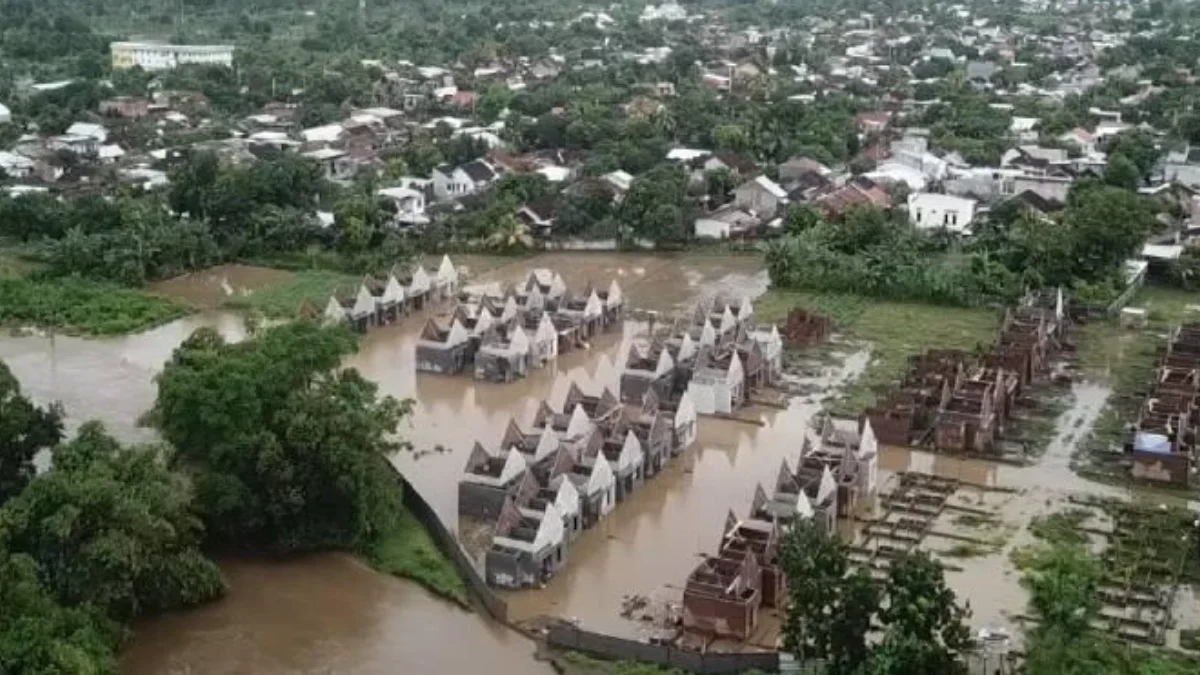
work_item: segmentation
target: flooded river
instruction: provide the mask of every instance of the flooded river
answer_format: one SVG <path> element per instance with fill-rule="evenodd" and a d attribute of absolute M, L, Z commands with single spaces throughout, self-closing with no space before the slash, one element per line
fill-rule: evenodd
<path fill-rule="evenodd" d="M 445 603 L 414 584 L 375 573 L 347 555 L 327 554 L 291 562 L 227 561 L 221 565 L 230 586 L 226 599 L 191 610 L 157 617 L 135 625 L 133 637 L 121 656 L 121 670 L 130 675 L 263 675 L 328 674 L 377 675 L 475 672 L 481 664 L 500 675 L 550 675 L 550 667 L 532 660 L 533 644 L 521 635 Z"/>

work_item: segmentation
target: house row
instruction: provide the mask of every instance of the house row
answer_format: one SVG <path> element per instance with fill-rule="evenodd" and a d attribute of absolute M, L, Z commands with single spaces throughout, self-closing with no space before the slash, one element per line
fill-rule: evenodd
<path fill-rule="evenodd" d="M 980 354 L 970 354 L 961 350 L 931 350 L 909 358 L 907 371 L 900 384 L 862 414 L 869 419 L 881 443 L 898 446 L 925 445 L 943 451 L 987 454 L 994 451 L 1007 425 L 1014 417 L 1020 397 L 1034 381 L 1048 370 L 1052 356 L 1061 346 L 1066 328 L 1062 297 L 1059 291 L 1054 309 L 1029 303 L 1008 310 L 991 350 Z"/>
<path fill-rule="evenodd" d="M 455 375 L 470 369 L 479 380 L 505 382 L 524 377 L 530 369 L 545 366 L 560 354 L 587 342 L 599 333 L 613 331 L 623 321 L 624 297 L 615 279 L 605 290 L 587 286 L 579 293 L 570 292 L 561 276 L 548 270 L 533 270 L 519 287 L 504 288 L 498 285 L 466 290 L 459 295 L 457 305 L 448 316 L 433 317 L 428 320 L 416 345 L 417 371 Z"/>
<path fill-rule="evenodd" d="M 511 421 L 500 441 L 498 455 L 476 443 L 458 485 L 460 523 L 471 522 L 484 534 L 465 538 L 475 542 L 473 553 L 482 559 L 485 577 L 490 585 L 506 588 L 522 588 L 541 585 L 564 564 L 571 544 L 585 529 L 591 528 L 696 440 L 696 412 L 688 396 L 668 408 L 649 390 L 636 404 L 624 403 L 607 388 L 597 396 L 589 396 L 573 383 L 561 407 L 543 401 L 528 429 Z"/>
<path fill-rule="evenodd" d="M 1169 337 L 1165 348 L 1160 349 L 1149 391 L 1138 413 L 1126 449 L 1132 456 L 1131 472 L 1134 478 L 1186 487 L 1193 484 L 1198 462 L 1196 446 L 1197 435 L 1200 425 L 1200 323 L 1187 323 L 1176 328 Z"/>
<path fill-rule="evenodd" d="M 685 393 L 689 394 L 699 414 L 730 414 L 748 400 L 752 391 L 773 384 L 781 376 L 783 344 L 777 328 L 759 329 L 754 326 L 752 305 L 747 297 L 737 303 L 715 302 L 711 300 L 701 303 L 685 321 L 685 326 L 670 336 L 653 340 L 649 345 L 635 344 L 628 354 L 621 377 L 622 394 L 635 399 L 647 391 L 654 391 L 661 400 L 677 400 Z"/>
<path fill-rule="evenodd" d="M 728 638 L 743 641 L 749 639 L 759 624 L 759 613 L 764 607 L 781 611 L 787 607 L 787 584 L 780 557 L 781 540 L 796 522 L 813 521 L 825 532 L 834 533 L 838 516 L 852 516 L 860 500 L 873 496 L 877 486 L 878 443 L 868 419 L 861 421 L 826 417 L 816 442 L 806 437 L 795 469 L 784 460 L 772 496 L 758 485 L 747 519 L 738 518 L 731 510 L 726 519 L 716 553 L 705 557 L 688 576 L 684 586 L 682 613 L 684 628 L 707 639 Z"/>
<path fill-rule="evenodd" d="M 419 263 L 409 270 L 394 269 L 386 274 L 366 276 L 355 292 L 345 294 L 336 292 L 330 297 L 322 311 L 308 299 L 301 308 L 301 314 L 310 318 L 319 318 L 329 325 L 347 323 L 360 332 L 376 327 L 399 322 L 405 315 L 448 300 L 456 294 L 459 283 L 459 274 L 448 256 L 444 256 L 438 269 L 432 276 Z"/>

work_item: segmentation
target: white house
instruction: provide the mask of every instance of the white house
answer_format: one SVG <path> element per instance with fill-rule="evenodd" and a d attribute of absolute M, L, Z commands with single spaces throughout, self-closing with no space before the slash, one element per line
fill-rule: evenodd
<path fill-rule="evenodd" d="M 424 192 L 407 187 L 392 187 L 378 190 L 378 195 L 391 201 L 396 207 L 395 221 L 399 224 L 405 224 L 410 225 L 427 223 L 429 220 L 425 213 L 426 207 L 426 200 Z"/>
<path fill-rule="evenodd" d="M 759 176 L 742 184 L 734 190 L 734 204 L 762 218 L 771 218 L 788 202 L 787 192 L 783 188 L 766 176 Z"/>
<path fill-rule="evenodd" d="M 94 140 L 98 143 L 104 143 L 108 137 L 108 131 L 103 125 L 92 123 L 77 122 L 70 125 L 64 134 L 68 135 L 88 137 Z"/>
<path fill-rule="evenodd" d="M 691 395 L 697 414 L 730 414 L 742 402 L 744 394 L 744 370 L 738 355 L 734 351 L 725 370 L 709 367 L 703 367 L 696 370 L 686 390 Z"/>
<path fill-rule="evenodd" d="M 760 219 L 733 204 L 729 204 L 710 213 L 699 216 L 694 223 L 694 233 L 697 238 L 708 239 L 726 239 L 730 237 L 751 231 L 759 225 Z"/>
<path fill-rule="evenodd" d="M 948 195 L 928 193 L 915 193 L 908 196 L 908 211 L 910 220 L 914 226 L 920 229 L 937 229 L 942 228 L 959 233 L 968 233 L 975 214 L 976 202 L 972 199 Z"/>
<path fill-rule="evenodd" d="M 26 178 L 33 174 L 35 167 L 34 161 L 22 155 L 6 151 L 0 150 L 0 169 L 7 177 L 15 179 Z"/>
<path fill-rule="evenodd" d="M 446 200 L 458 198 L 480 191 L 496 179 L 499 175 L 495 168 L 481 160 L 474 160 L 458 166 L 441 165 L 433 169 L 432 176 L 434 196 L 439 200 Z"/>
<path fill-rule="evenodd" d="M 444 254 L 434 279 L 434 283 L 435 289 L 439 298 L 444 299 L 454 296 L 458 292 L 459 284 L 459 275 L 457 270 L 451 261 L 448 255 Z"/>
<path fill-rule="evenodd" d="M 349 314 L 336 297 L 331 296 L 327 304 L 323 313 L 323 320 L 326 325 L 334 325 L 349 321 Z"/>

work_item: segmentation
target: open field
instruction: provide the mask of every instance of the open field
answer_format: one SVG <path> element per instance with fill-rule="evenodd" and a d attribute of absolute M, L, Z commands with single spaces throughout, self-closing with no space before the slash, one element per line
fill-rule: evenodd
<path fill-rule="evenodd" d="M 907 358 L 930 348 L 970 350 L 991 343 L 999 326 L 1000 317 L 994 311 L 880 301 L 854 296 L 770 290 L 757 302 L 755 311 L 763 321 L 784 323 L 789 309 L 802 306 L 830 316 L 838 329 L 848 338 L 870 350 L 870 362 L 862 376 L 840 390 L 829 404 L 835 414 L 855 416 L 875 401 L 877 395 L 903 374 Z"/>

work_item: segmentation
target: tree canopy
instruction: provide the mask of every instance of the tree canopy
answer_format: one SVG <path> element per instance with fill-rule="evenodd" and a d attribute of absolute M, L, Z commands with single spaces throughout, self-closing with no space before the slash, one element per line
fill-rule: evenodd
<path fill-rule="evenodd" d="M 34 457 L 38 452 L 49 449 L 58 443 L 63 434 L 62 411 L 60 406 L 39 407 L 22 394 L 19 384 L 5 363 L 0 362 L 0 506 L 22 491 L 35 474 Z"/>
<path fill-rule="evenodd" d="M 304 322 L 269 329 L 253 339 L 230 345 L 211 329 L 199 329 L 178 348 L 158 379 L 159 393 L 153 416 L 163 434 L 179 451 L 178 461 L 194 474 L 198 506 L 214 544 L 291 551 L 324 548 L 355 548 L 368 542 L 396 516 L 400 490 L 381 467 L 386 455 L 401 447 L 391 437 L 409 405 L 377 394 L 377 387 L 352 370 L 339 370 L 340 359 L 355 348 L 355 340 L 348 330 L 323 329 Z"/>

